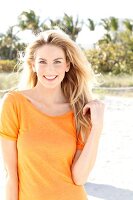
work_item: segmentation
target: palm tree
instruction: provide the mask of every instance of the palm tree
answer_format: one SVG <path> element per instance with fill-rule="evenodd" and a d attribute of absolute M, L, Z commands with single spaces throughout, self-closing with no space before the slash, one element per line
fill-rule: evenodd
<path fill-rule="evenodd" d="M 96 26 L 96 25 L 92 19 L 88 18 L 87 21 L 88 21 L 86 25 L 89 29 L 90 31 L 94 31 Z"/>
<path fill-rule="evenodd" d="M 125 19 L 123 22 L 124 25 L 127 31 L 132 32 L 133 30 L 133 20 Z"/>
<path fill-rule="evenodd" d="M 29 11 L 24 11 L 19 15 L 18 20 L 18 26 L 19 26 L 21 30 L 24 30 L 29 29 L 27 30 L 32 30 L 32 32 L 38 32 L 40 28 L 40 17 L 36 15 L 34 11 L 32 10 L 27 10 Z"/>
<path fill-rule="evenodd" d="M 117 40 L 117 32 L 119 28 L 119 23 L 118 19 L 114 17 L 110 17 L 110 18 L 101 19 L 100 25 L 102 25 L 106 31 L 106 35 L 105 33 L 104 38 L 107 42 L 116 42 Z"/>
<path fill-rule="evenodd" d="M 24 43 L 21 45 L 19 42 L 20 39 L 18 38 L 14 32 L 14 27 L 16 26 L 13 26 L 9 27 L 9 28 L 5 34 L 0 34 L 0 50 L 1 58 L 6 59 L 11 59 L 9 60 L 16 59 L 17 57 L 17 51 L 23 49 L 24 47 Z"/>
<path fill-rule="evenodd" d="M 57 29 L 55 28 L 60 27 L 61 21 L 60 19 L 53 20 L 49 18 L 45 20 L 40 24 L 40 29 L 43 31 L 53 29 Z"/>
<path fill-rule="evenodd" d="M 83 22 L 80 22 L 78 16 L 77 17 L 75 21 L 73 18 L 73 16 L 70 16 L 65 13 L 64 14 L 62 21 L 60 21 L 59 26 L 64 32 L 70 36 L 72 40 L 76 41 L 77 38 L 79 33 L 82 29 Z"/>
<path fill-rule="evenodd" d="M 42 31 L 50 29 L 53 29 L 57 27 L 57 26 L 65 32 L 75 41 L 78 35 L 82 28 L 83 22 L 79 22 L 79 18 L 77 17 L 75 21 L 73 18 L 73 16 L 68 16 L 65 12 L 62 19 L 55 19 L 57 20 L 47 19 L 47 20 L 45 19 L 41 24 L 40 21 L 40 17 L 36 15 L 34 11 L 32 10 L 27 10 L 29 11 L 24 11 L 19 15 L 18 20 L 18 25 L 22 31 L 27 29 L 32 30 L 32 32 L 36 33 Z M 48 24 L 45 22 L 48 21 Z"/>

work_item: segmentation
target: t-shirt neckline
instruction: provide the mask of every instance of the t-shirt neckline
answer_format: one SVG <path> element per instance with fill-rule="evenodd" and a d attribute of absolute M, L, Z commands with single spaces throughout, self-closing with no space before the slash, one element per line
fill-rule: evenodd
<path fill-rule="evenodd" d="M 34 105 L 33 104 L 30 100 L 31 99 L 27 99 L 29 98 L 27 97 L 18 91 L 13 91 L 15 92 L 21 97 L 26 101 L 24 102 L 27 102 L 32 108 L 33 109 L 37 112 L 40 113 L 40 114 L 50 118 L 60 118 L 68 116 L 74 113 L 73 112 L 72 110 L 68 111 L 63 114 L 59 115 L 55 115 L 54 117 L 54 115 L 50 115 L 46 113 L 41 111 Z"/>

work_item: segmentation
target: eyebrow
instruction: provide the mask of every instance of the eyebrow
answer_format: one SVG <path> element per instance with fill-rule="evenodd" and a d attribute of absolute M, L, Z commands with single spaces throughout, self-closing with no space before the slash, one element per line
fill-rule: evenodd
<path fill-rule="evenodd" d="M 61 59 L 63 60 L 64 59 L 60 57 L 53 60 L 54 61 Z M 47 61 L 47 60 L 43 58 L 39 58 L 39 60 L 42 60 Z"/>

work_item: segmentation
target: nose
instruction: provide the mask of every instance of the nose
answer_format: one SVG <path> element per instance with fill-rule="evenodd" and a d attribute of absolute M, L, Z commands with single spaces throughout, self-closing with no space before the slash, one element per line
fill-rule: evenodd
<path fill-rule="evenodd" d="M 47 64 L 45 69 L 48 74 L 49 74 L 49 71 L 50 73 L 55 71 L 54 65 L 52 64 Z"/>

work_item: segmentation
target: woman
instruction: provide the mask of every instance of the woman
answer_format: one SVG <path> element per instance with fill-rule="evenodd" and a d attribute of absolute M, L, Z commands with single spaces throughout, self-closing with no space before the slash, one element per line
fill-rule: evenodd
<path fill-rule="evenodd" d="M 94 74 L 86 58 L 80 49 L 66 34 L 61 31 L 52 30 L 41 32 L 31 44 L 27 48 L 25 54 L 25 61 L 23 65 L 23 70 L 18 91 L 11 91 L 3 96 L 0 117 L 0 132 L 3 157 L 8 176 L 7 175 L 6 194 L 6 200 L 60 200 L 87 200 L 87 195 L 83 186 L 87 179 L 90 172 L 94 165 L 96 157 L 99 140 L 103 125 L 103 117 L 104 107 L 103 103 L 98 100 L 93 100 L 91 93 L 91 83 L 94 78 Z"/>

